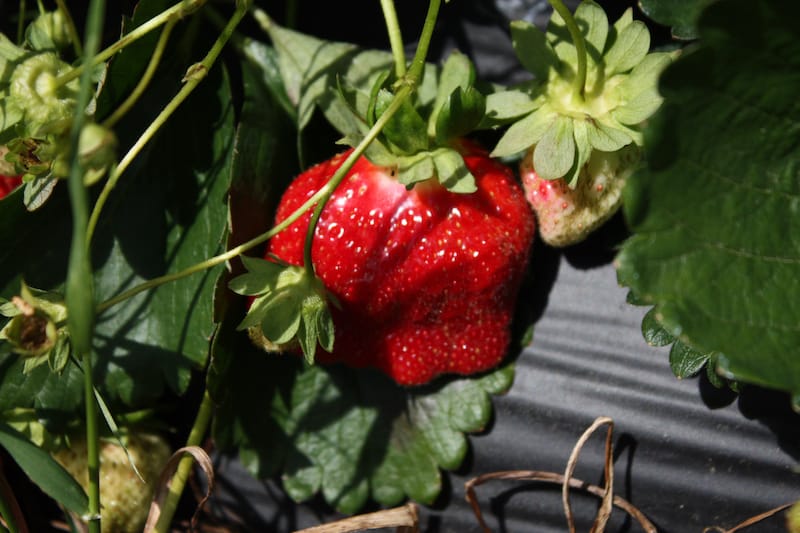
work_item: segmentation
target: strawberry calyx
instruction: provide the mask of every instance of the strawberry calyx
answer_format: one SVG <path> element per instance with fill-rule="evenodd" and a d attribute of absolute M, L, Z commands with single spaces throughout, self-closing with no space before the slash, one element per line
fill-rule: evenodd
<path fill-rule="evenodd" d="M 475 179 L 466 166 L 458 148 L 459 139 L 477 127 L 482 121 L 485 111 L 485 96 L 474 87 L 475 73 L 473 65 L 465 55 L 455 52 L 447 60 L 438 74 L 435 98 L 428 102 L 416 94 L 408 95 L 386 123 L 377 137 L 367 148 L 364 155 L 375 165 L 392 168 L 399 182 L 410 187 L 419 182 L 434 178 L 452 192 L 469 193 L 476 191 Z M 369 93 L 358 88 L 340 83 L 337 92 L 337 112 L 326 114 L 332 125 L 344 135 L 340 143 L 355 147 L 363 140 L 369 130 L 386 111 L 404 88 L 417 84 L 404 78 L 391 83 L 391 76 L 387 72 L 378 77 Z"/>
<path fill-rule="evenodd" d="M 572 21 L 565 20 L 560 10 L 555 11 L 545 33 L 525 21 L 514 21 L 511 26 L 512 40 L 520 62 L 536 78 L 517 87 L 490 95 L 487 99 L 487 125 L 511 124 L 492 152 L 494 157 L 505 157 L 529 151 L 533 166 L 541 178 L 551 180 L 563 178 L 572 189 L 576 186 L 582 169 L 594 151 L 614 152 L 628 145 L 642 146 L 641 124 L 659 107 L 662 99 L 657 89 L 657 78 L 672 59 L 672 54 L 663 52 L 649 53 L 651 35 L 643 22 L 634 20 L 630 8 L 611 26 L 602 7 L 590 0 L 585 0 L 577 8 Z M 580 75 L 579 58 L 585 61 L 585 76 Z"/>
<path fill-rule="evenodd" d="M 237 329 L 249 331 L 251 336 L 263 346 L 272 345 L 278 350 L 297 341 L 309 365 L 314 363 L 317 345 L 330 352 L 333 348 L 334 330 L 329 304 L 336 304 L 336 300 L 326 289 L 321 280 L 308 269 L 292 265 L 272 256 L 271 261 L 242 256 L 242 260 L 247 272 L 231 280 L 229 286 L 235 293 L 253 298 L 249 311 Z"/>

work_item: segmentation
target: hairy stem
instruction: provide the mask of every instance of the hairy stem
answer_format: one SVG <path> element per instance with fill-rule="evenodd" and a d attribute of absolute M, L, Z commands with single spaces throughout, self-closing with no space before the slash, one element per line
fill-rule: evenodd
<path fill-rule="evenodd" d="M 212 47 L 202 61 L 191 66 L 184 78 L 184 85 L 175 97 L 170 101 L 156 118 L 146 129 L 112 171 L 101 192 L 96 202 L 90 218 L 87 230 L 87 242 L 91 242 L 100 215 L 111 192 L 122 175 L 145 146 L 149 143 L 159 130 L 206 76 L 221 52 L 236 27 L 248 10 L 250 2 L 242 0 L 237 4 L 237 8 Z"/>
<path fill-rule="evenodd" d="M 395 64 L 395 75 L 399 79 L 406 75 L 406 61 L 401 30 L 399 24 L 393 0 L 381 0 L 381 5 L 386 25 L 393 57 Z"/>
<path fill-rule="evenodd" d="M 56 85 L 61 86 L 79 77 L 83 71 L 106 61 L 123 49 L 144 36 L 173 19 L 179 20 L 199 9 L 207 0 L 181 0 L 173 6 L 139 26 L 104 50 L 98 53 L 80 65 L 56 79 Z"/>
<path fill-rule="evenodd" d="M 587 52 L 585 40 L 572 14 L 561 0 L 548 0 L 552 7 L 564 20 L 571 37 L 576 50 L 578 63 L 576 75 L 573 81 L 573 94 L 575 98 L 582 100 L 584 99 L 587 70 Z"/>
<path fill-rule="evenodd" d="M 177 19 L 171 19 L 164 27 L 152 55 L 145 72 L 144 73 L 134 89 L 125 101 L 103 122 L 103 126 L 107 128 L 111 128 L 132 108 L 142 95 L 152 79 L 161 60 L 172 30 L 177 22 Z"/>
<path fill-rule="evenodd" d="M 169 531 L 169 527 L 191 471 L 193 463 L 193 456 L 186 454 L 181 460 L 169 484 L 169 490 L 162 506 L 161 513 L 154 529 L 155 533 L 165 533 Z M 210 424 L 214 408 L 214 403 L 207 389 L 206 390 L 186 443 L 186 447 L 200 446 Z"/>

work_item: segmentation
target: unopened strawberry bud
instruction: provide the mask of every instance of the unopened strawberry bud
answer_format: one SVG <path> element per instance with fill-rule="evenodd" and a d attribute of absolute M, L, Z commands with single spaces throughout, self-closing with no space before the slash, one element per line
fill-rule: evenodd
<path fill-rule="evenodd" d="M 68 30 L 66 19 L 61 10 L 41 13 L 28 27 L 26 31 L 26 43 L 30 49 L 42 51 L 57 51 L 69 46 L 71 41 Z"/>

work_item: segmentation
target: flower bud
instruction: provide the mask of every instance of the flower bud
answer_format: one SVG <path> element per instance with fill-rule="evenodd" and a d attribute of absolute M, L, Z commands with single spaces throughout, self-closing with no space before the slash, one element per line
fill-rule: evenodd
<path fill-rule="evenodd" d="M 69 46 L 71 41 L 68 29 L 66 18 L 60 10 L 42 13 L 29 25 L 26 31 L 26 42 L 29 48 L 39 51 L 57 51 Z"/>

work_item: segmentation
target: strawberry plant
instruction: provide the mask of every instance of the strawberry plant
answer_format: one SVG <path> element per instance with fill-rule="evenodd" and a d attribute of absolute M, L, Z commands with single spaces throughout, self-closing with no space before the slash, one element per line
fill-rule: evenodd
<path fill-rule="evenodd" d="M 201 445 L 236 456 L 254 477 L 277 478 L 287 496 L 296 502 L 318 499 L 339 512 L 353 514 L 370 505 L 434 504 L 448 487 L 444 472 L 468 468 L 470 433 L 491 430 L 494 397 L 511 389 L 517 360 L 531 339 L 536 259 L 585 240 L 621 209 L 629 232 L 613 264 L 632 304 L 652 306 L 641 325 L 646 342 L 670 349 L 669 363 L 678 378 L 704 373 L 716 386 L 735 389 L 750 382 L 800 396 L 800 374 L 796 360 L 794 222 L 798 152 L 796 7 L 792 2 L 692 1 L 647 0 L 610 18 L 601 2 L 548 0 L 554 12 L 545 29 L 520 19 L 510 22 L 506 44 L 524 73 L 511 82 L 484 79 L 468 49 L 440 51 L 441 17 L 460 3 L 430 0 L 415 25 L 391 0 L 371 2 L 385 23 L 377 50 L 369 32 L 350 19 L 353 42 L 303 32 L 304 7 L 255 1 L 155 0 L 20 3 L 0 6 L 0 362 L 0 446 L 77 531 L 166 530 L 184 518 L 179 503 Z M 11 531 L 24 531 L 34 504 L 19 500 L 0 475 L 0 516 Z M 184 454 L 146 527 L 146 508 L 170 448 Z M 650 37 L 656 23 L 672 28 L 669 40 Z M 753 45 L 740 38 L 746 12 Z"/>

